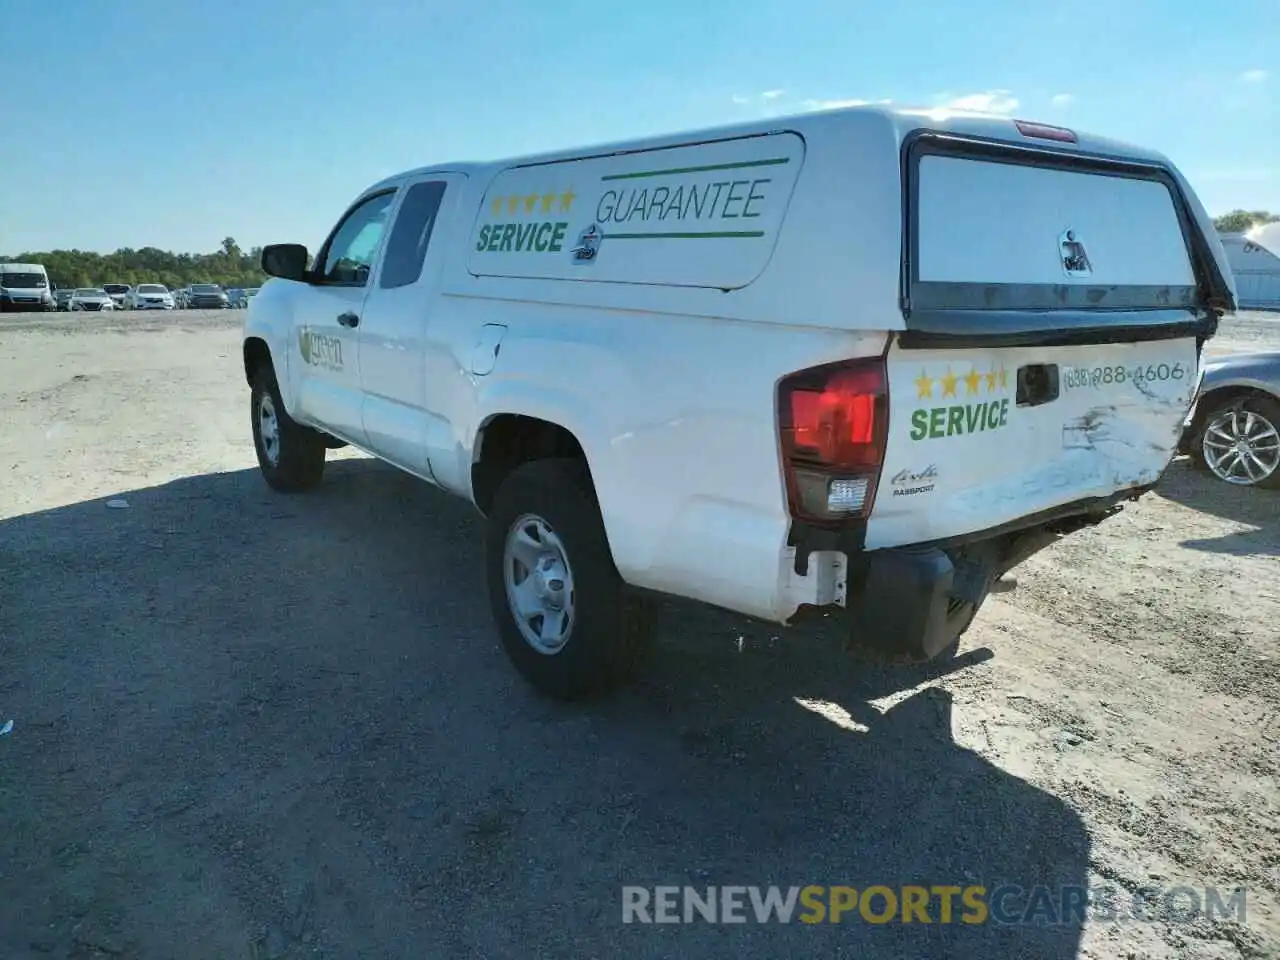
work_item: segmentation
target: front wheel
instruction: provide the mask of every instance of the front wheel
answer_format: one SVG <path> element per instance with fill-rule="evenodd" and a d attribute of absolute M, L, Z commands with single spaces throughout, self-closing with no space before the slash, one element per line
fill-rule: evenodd
<path fill-rule="evenodd" d="M 1195 463 L 1210 472 L 1219 479 L 1234 485 L 1280 488 L 1280 403 L 1264 397 L 1250 397 L 1223 402 L 1212 406 L 1198 417 L 1200 426 L 1191 444 L 1191 454 Z"/>
<path fill-rule="evenodd" d="M 314 488 L 322 480 L 326 453 L 324 436 L 294 421 L 285 409 L 274 373 L 269 367 L 261 367 L 254 378 L 251 396 L 252 429 L 256 454 L 262 474 L 271 488 L 283 492 L 297 492 Z"/>
<path fill-rule="evenodd" d="M 486 565 L 491 607 L 504 649 L 520 673 L 540 692 L 565 700 L 606 692 L 636 672 L 651 644 L 656 620 L 653 601 L 633 594 L 615 569 L 600 512 L 584 467 L 578 461 L 557 459 L 531 462 L 516 469 L 498 489 L 488 520 Z"/>

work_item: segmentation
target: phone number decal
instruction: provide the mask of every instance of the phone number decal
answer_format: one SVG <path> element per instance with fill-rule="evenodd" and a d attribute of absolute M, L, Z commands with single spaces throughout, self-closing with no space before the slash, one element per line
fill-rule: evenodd
<path fill-rule="evenodd" d="M 1129 382 L 1140 383 L 1148 382 L 1183 381 L 1189 377 L 1189 368 L 1180 362 L 1171 364 L 1163 363 L 1127 368 L 1123 366 L 1107 366 L 1088 368 L 1068 368 L 1063 375 L 1063 384 L 1065 389 L 1097 388 L 1101 386 L 1125 384 Z"/>

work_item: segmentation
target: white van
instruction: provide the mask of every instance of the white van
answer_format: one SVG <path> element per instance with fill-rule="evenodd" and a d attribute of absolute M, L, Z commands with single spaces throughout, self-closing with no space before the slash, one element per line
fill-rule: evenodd
<path fill-rule="evenodd" d="M 320 482 L 327 448 L 348 443 L 473 502 L 488 519 L 488 575 L 492 608 L 505 648 L 523 674 L 542 690 L 566 698 L 610 685 L 635 664 L 654 632 L 653 594 L 676 594 L 785 624 L 816 608 L 844 608 L 859 642 L 923 658 L 953 650 L 998 576 L 1062 536 L 1097 523 L 1153 487 L 1172 456 L 1196 385 L 1202 347 L 1235 294 L 1212 224 L 1184 179 L 1162 155 L 1058 128 L 1003 119 L 861 107 L 487 164 L 446 164 L 409 171 L 371 186 L 341 216 L 314 256 L 296 243 L 265 248 L 261 266 L 272 277 L 247 309 L 243 356 L 259 465 L 272 488 L 298 491 Z"/>
<path fill-rule="evenodd" d="M 56 310 L 56 303 L 45 267 L 41 264 L 21 263 L 0 263 L 0 311 L 40 312 Z"/>

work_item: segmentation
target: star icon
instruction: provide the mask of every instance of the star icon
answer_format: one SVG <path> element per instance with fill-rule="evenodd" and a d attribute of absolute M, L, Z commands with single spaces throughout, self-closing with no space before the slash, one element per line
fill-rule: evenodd
<path fill-rule="evenodd" d="M 922 399 L 931 398 L 932 394 L 933 378 L 929 377 L 926 372 L 922 369 L 920 375 L 914 380 L 917 390 L 917 398 Z"/>
<path fill-rule="evenodd" d="M 956 396 L 957 383 L 960 378 L 955 374 L 949 370 L 946 374 L 940 378 L 943 389 L 942 396 L 945 397 L 949 396 L 954 397 Z"/>
<path fill-rule="evenodd" d="M 557 196 L 554 192 L 549 192 L 541 195 L 541 213 L 548 214 L 551 212 L 552 206 Z"/>
<path fill-rule="evenodd" d="M 986 386 L 988 392 L 994 392 L 997 384 L 997 374 L 993 367 L 993 369 L 985 374 Z"/>
<path fill-rule="evenodd" d="M 970 373 L 963 378 L 966 384 L 967 394 L 973 395 L 978 393 L 982 377 L 975 369 L 971 368 Z"/>
<path fill-rule="evenodd" d="M 539 200 L 539 195 L 536 193 L 532 193 L 523 198 L 524 208 L 526 214 L 531 214 Z"/>
<path fill-rule="evenodd" d="M 504 198 L 500 196 L 493 198 L 491 205 L 493 215 L 497 216 L 501 214 L 502 206 L 503 208 Z"/>
<path fill-rule="evenodd" d="M 560 208 L 561 212 L 569 212 L 573 203 L 576 198 L 576 194 L 570 189 L 560 194 Z"/>
<path fill-rule="evenodd" d="M 520 197 L 516 196 L 511 196 L 506 200 L 508 215 L 514 216 L 517 212 L 520 202 Z"/>
<path fill-rule="evenodd" d="M 1007 370 L 1002 367 L 999 373 L 999 381 L 1001 389 L 1007 389 L 1008 385 L 1008 381 Z"/>

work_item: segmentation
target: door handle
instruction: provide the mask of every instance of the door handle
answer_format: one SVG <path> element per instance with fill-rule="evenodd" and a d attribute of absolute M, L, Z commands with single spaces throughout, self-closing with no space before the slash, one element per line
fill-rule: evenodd
<path fill-rule="evenodd" d="M 337 322 L 344 327 L 353 328 L 359 325 L 360 319 L 358 315 L 353 312 L 348 311 L 338 315 Z"/>

